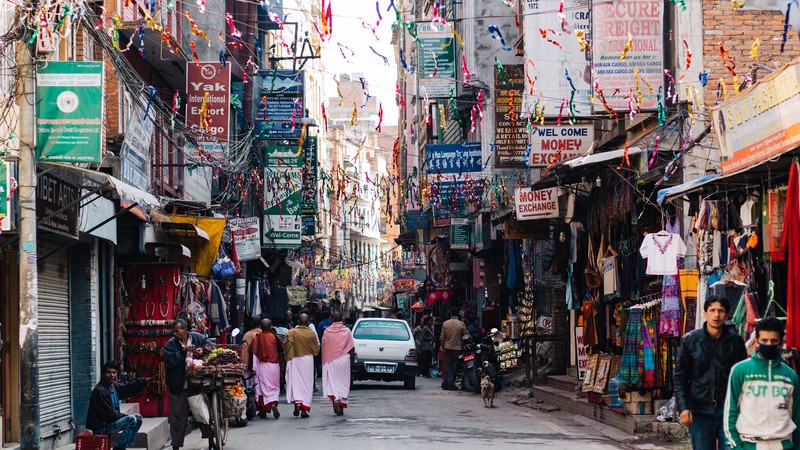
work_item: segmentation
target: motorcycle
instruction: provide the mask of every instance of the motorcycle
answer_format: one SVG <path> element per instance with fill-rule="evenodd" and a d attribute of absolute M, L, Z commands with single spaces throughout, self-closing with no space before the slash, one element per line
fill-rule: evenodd
<path fill-rule="evenodd" d="M 484 376 L 489 376 L 495 387 L 495 392 L 501 392 L 503 381 L 502 371 L 492 335 L 487 333 L 479 343 L 475 352 L 477 360 L 476 369 L 478 380 L 482 380 Z M 478 384 L 476 392 L 480 392 L 480 387 Z"/>
<path fill-rule="evenodd" d="M 477 347 L 474 343 L 472 336 L 466 333 L 462 338 L 462 355 L 460 356 L 461 378 L 461 390 L 469 392 L 480 392 L 480 379 L 477 365 L 479 361 L 476 357 Z"/>

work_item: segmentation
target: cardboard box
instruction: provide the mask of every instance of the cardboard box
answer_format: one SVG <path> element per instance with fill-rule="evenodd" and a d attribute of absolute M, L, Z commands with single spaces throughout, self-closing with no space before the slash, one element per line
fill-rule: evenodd
<path fill-rule="evenodd" d="M 631 415 L 649 415 L 653 414 L 653 409 L 652 392 L 646 392 L 642 394 L 636 391 L 627 392 L 623 400 L 625 412 Z"/>

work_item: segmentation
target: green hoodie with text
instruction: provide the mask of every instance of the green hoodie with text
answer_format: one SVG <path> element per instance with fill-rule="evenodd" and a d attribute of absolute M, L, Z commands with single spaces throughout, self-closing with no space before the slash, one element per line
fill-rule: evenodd
<path fill-rule="evenodd" d="M 756 352 L 752 357 L 733 366 L 729 379 L 725 407 L 724 428 L 729 447 L 747 450 L 756 449 L 756 442 L 771 440 L 780 440 L 782 449 L 800 449 L 800 429 L 796 426 L 800 421 L 800 391 L 798 387 L 798 375 L 780 359 L 770 361 L 763 358 Z"/>

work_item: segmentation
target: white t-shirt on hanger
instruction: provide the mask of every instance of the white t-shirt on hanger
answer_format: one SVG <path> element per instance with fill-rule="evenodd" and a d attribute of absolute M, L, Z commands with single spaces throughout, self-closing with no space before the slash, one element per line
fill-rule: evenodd
<path fill-rule="evenodd" d="M 677 258 L 684 257 L 687 251 L 686 246 L 680 235 L 663 231 L 658 233 L 651 233 L 646 235 L 640 247 L 640 255 L 647 260 L 646 274 L 650 275 L 678 275 Z"/>

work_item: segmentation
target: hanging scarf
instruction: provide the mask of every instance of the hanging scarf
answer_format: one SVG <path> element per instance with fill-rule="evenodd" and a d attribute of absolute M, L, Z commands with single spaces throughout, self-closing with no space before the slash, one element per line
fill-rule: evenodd
<path fill-rule="evenodd" d="M 642 377 L 639 371 L 640 351 L 642 340 L 642 310 L 638 308 L 628 310 L 628 320 L 625 331 L 623 350 L 620 369 L 620 381 L 623 386 L 639 386 L 641 381 Z"/>

